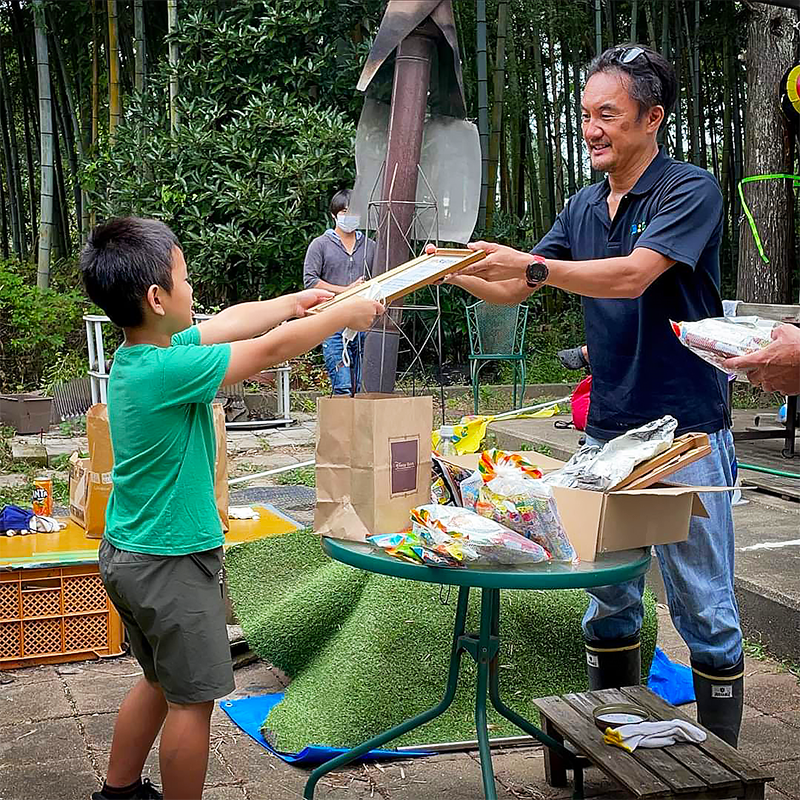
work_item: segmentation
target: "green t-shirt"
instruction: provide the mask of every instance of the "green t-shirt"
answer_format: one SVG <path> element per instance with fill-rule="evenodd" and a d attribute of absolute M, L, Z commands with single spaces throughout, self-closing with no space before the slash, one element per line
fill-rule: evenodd
<path fill-rule="evenodd" d="M 214 494 L 214 470 L 216 446 L 211 403 L 224 378 L 230 358 L 230 344 L 201 346 L 199 330 L 194 326 L 172 337 L 172 346 L 136 345 L 121 347 L 116 351 L 108 382 L 108 413 L 114 461 L 112 491 L 107 508 L 105 538 L 120 550 L 163 555 L 182 555 L 219 547 L 224 540 Z"/>

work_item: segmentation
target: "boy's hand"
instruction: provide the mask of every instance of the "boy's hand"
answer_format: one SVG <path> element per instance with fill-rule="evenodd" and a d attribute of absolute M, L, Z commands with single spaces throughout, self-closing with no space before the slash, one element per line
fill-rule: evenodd
<path fill-rule="evenodd" d="M 331 291 L 313 288 L 298 292 L 293 297 L 295 303 L 294 308 L 293 317 L 304 317 L 311 308 L 329 300 L 335 296 Z"/>
<path fill-rule="evenodd" d="M 345 315 L 345 325 L 353 330 L 362 331 L 368 330 L 373 324 L 377 317 L 384 313 L 385 309 L 383 305 L 377 301 L 357 296 L 340 301 L 339 305 Z"/>

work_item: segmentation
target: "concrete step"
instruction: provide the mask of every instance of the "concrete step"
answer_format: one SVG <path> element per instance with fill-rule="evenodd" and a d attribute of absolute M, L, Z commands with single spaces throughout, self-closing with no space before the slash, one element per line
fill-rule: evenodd
<path fill-rule="evenodd" d="M 800 502 L 787 495 L 780 497 L 760 491 L 745 491 L 748 504 L 735 506 L 736 546 L 735 590 L 739 604 L 743 633 L 749 638 L 760 642 L 776 657 L 800 662 Z M 576 451 L 582 433 L 573 429 L 565 430 L 554 428 L 554 418 L 518 420 L 492 424 L 489 429 L 499 447 L 506 449 L 534 449 L 561 459 L 567 459 Z M 665 602 L 665 593 L 655 558 L 647 580 L 661 602 Z M 735 412 L 735 429 L 743 429 L 749 412 Z M 749 442 L 737 446 L 740 460 L 747 461 Z M 800 472 L 800 459 L 793 462 L 786 461 L 783 470 Z M 779 454 L 781 440 L 772 440 Z"/>

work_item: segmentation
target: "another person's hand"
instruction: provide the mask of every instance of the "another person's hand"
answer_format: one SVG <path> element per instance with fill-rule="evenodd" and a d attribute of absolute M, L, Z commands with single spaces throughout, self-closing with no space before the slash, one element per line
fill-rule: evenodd
<path fill-rule="evenodd" d="M 373 324 L 377 317 L 384 313 L 385 309 L 383 305 L 377 301 L 368 299 L 358 296 L 354 296 L 343 300 L 336 304 L 346 312 L 345 325 L 353 330 L 362 331 L 368 330 Z"/>
<path fill-rule="evenodd" d="M 362 276 L 353 281 L 353 282 L 346 287 L 346 290 L 348 290 L 364 283 L 364 277 Z"/>
<path fill-rule="evenodd" d="M 315 306 L 332 299 L 335 295 L 331 292 L 326 290 L 312 288 L 298 292 L 293 295 L 293 299 L 295 303 L 293 317 L 304 317 L 309 310 Z"/>
<path fill-rule="evenodd" d="M 468 243 L 467 248 L 471 250 L 483 250 L 487 255 L 479 261 L 455 273 L 451 273 L 444 278 L 444 282 L 460 285 L 458 280 L 461 276 L 470 277 L 478 277 L 491 282 L 512 279 L 525 279 L 526 266 L 533 260 L 529 254 L 504 245 L 482 241 Z M 426 254 L 432 254 L 436 249 L 434 245 L 427 245 L 425 249 Z"/>
<path fill-rule="evenodd" d="M 722 366 L 727 369 L 747 371 L 747 377 L 750 382 L 768 392 L 777 391 L 787 395 L 800 395 L 800 328 L 788 323 L 774 328 L 772 334 L 773 342 L 762 350 L 750 355 L 727 359 Z"/>

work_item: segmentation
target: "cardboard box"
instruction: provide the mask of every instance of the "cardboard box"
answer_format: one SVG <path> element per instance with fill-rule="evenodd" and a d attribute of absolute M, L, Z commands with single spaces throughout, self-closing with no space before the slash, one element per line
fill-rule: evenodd
<path fill-rule="evenodd" d="M 560 487 L 552 487 L 563 525 L 581 560 L 593 562 L 598 554 L 648 546 L 685 541 L 688 537 L 691 516 L 708 517 L 707 512 L 697 493 L 711 491 L 733 491 L 727 487 L 699 487 L 661 484 L 644 489 L 600 492 Z M 533 452 L 520 452 L 546 474 L 562 467 L 564 462 Z M 449 462 L 467 469 L 477 469 L 480 453 L 444 458 Z"/>

